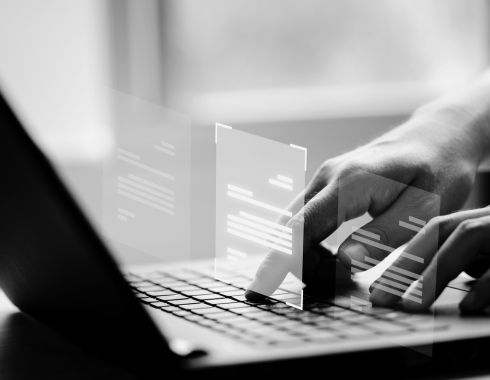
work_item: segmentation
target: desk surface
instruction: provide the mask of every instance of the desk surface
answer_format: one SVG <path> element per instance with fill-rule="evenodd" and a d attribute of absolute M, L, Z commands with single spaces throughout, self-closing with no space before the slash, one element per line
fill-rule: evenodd
<path fill-rule="evenodd" d="M 61 379 L 65 380 L 74 379 L 137 379 L 134 376 L 120 369 L 103 362 L 69 342 L 50 329 L 25 314 L 20 313 L 0 290 L 0 379 L 4 380 L 19 379 Z M 470 372 L 462 374 L 456 374 L 450 379 L 489 379 L 490 375 Z M 420 374 L 417 379 L 427 378 Z M 437 378 L 449 379 L 446 375 Z"/>

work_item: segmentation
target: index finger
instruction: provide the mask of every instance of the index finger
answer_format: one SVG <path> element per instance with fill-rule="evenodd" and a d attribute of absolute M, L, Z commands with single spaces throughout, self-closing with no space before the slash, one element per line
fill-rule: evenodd
<path fill-rule="evenodd" d="M 335 216 L 329 219 L 331 223 L 325 228 L 330 229 L 335 229 L 337 221 L 336 212 L 336 197 L 329 198 L 328 194 L 336 193 L 330 189 L 334 187 L 334 184 L 330 184 L 317 194 L 288 221 L 286 225 L 292 230 L 292 255 L 287 254 L 276 250 L 271 250 L 261 263 L 252 282 L 247 289 L 246 295 L 249 300 L 254 300 L 258 297 L 255 293 L 265 296 L 271 295 L 281 284 L 289 272 L 293 273 L 297 278 L 301 280 L 303 276 L 303 254 L 308 256 L 307 260 L 308 262 L 307 269 L 313 270 L 317 270 L 321 261 L 326 259 L 329 260 L 333 257 L 330 252 L 327 254 L 318 250 L 313 250 L 314 242 L 319 242 L 324 239 L 317 240 L 319 236 L 322 236 L 322 231 L 325 231 L 324 226 L 321 229 L 316 226 L 316 217 L 315 212 L 319 211 L 326 212 L 322 209 L 323 205 L 327 200 L 335 206 L 335 210 L 332 210 Z M 298 208 L 298 198 L 303 199 L 305 193 L 302 193 L 293 203 L 292 208 Z M 307 219 L 304 215 L 308 215 Z"/>

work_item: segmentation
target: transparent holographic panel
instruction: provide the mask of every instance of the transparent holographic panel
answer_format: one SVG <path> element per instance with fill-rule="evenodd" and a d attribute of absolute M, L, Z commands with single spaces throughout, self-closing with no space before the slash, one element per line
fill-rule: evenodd
<path fill-rule="evenodd" d="M 306 153 L 305 148 L 282 143 L 240 131 L 217 123 L 216 130 L 216 239 L 215 274 L 216 278 L 227 281 L 240 277 L 245 285 L 249 285 L 265 255 L 273 254 L 278 265 L 289 268 L 280 279 L 278 289 L 271 294 L 265 291 L 271 284 L 264 283 L 251 289 L 257 292 L 286 302 L 293 306 L 301 308 L 303 301 L 302 264 L 303 260 L 303 225 L 296 225 L 294 229 L 287 225 L 294 213 L 290 206 L 295 198 L 297 203 L 304 204 L 297 197 L 305 187 Z"/>
<path fill-rule="evenodd" d="M 103 211 L 103 227 L 106 237 L 117 246 L 117 250 L 123 250 L 122 254 L 137 255 L 141 253 L 163 260 L 177 260 L 189 258 L 190 254 L 190 121 L 187 116 L 167 108 L 130 95 L 110 90 L 109 97 L 113 107 L 113 124 L 115 139 L 114 147 L 104 166 Z"/>
<path fill-rule="evenodd" d="M 429 278 L 424 278 L 423 271 L 431 262 L 435 263 L 434 256 L 438 249 L 439 239 L 439 232 L 436 226 L 428 228 L 427 224 L 432 219 L 440 215 L 440 196 L 436 194 L 377 175 L 362 171 L 354 177 L 340 180 L 338 190 L 338 229 L 334 235 L 338 245 L 348 240 L 352 243 L 360 243 L 369 249 L 371 253 L 362 257 L 352 258 L 350 264 L 351 280 L 356 286 L 347 291 L 336 288 L 336 301 L 345 308 L 361 313 L 373 314 L 383 318 L 383 322 L 365 323 L 367 327 L 376 329 L 380 339 L 395 345 L 410 346 L 418 338 L 424 343 L 416 350 L 431 357 L 435 332 L 442 327 L 436 318 L 433 307 L 417 314 L 407 313 L 401 307 L 391 311 L 377 308 L 371 305 L 369 287 L 376 289 L 385 297 L 401 297 L 408 306 L 420 307 L 424 300 L 435 299 L 435 288 L 436 272 Z M 353 209 L 360 195 L 358 189 L 362 185 L 365 192 L 370 188 L 386 196 L 390 191 L 398 194 L 388 208 L 381 210 L 375 215 L 365 214 L 353 219 L 347 220 L 357 213 Z M 376 224 L 371 228 L 369 223 L 378 217 L 384 220 L 382 229 Z M 392 213 L 389 209 L 396 209 L 396 213 Z M 340 317 L 344 310 L 339 310 Z M 398 244 L 390 243 L 397 240 Z M 388 212 L 393 216 L 387 217 Z"/>

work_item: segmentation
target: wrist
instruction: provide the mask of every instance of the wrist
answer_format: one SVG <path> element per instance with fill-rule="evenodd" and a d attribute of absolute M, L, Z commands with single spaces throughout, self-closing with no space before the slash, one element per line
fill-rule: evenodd
<path fill-rule="evenodd" d="M 447 149 L 460 148 L 447 153 L 460 155 L 469 160 L 478 167 L 481 163 L 490 158 L 490 82 L 479 84 L 457 94 L 451 94 L 421 107 L 413 114 L 412 119 L 415 123 L 428 126 L 427 137 L 441 142 L 443 146 L 447 144 Z"/>

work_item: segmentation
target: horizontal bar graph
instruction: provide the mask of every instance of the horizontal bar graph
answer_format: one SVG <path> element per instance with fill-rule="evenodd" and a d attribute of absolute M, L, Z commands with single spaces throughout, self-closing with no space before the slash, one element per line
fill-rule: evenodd
<path fill-rule="evenodd" d="M 420 275 L 411 271 L 398 267 L 400 266 L 391 265 L 382 274 L 373 285 L 374 288 L 400 297 L 404 297 L 418 303 L 422 303 L 423 281 L 423 277 Z M 351 277 L 353 278 L 357 273 L 371 269 L 381 262 L 368 256 L 365 256 L 363 261 L 352 259 L 351 262 Z M 405 295 L 405 292 L 411 287 L 410 294 Z"/>
<path fill-rule="evenodd" d="M 247 253 L 241 251 L 234 248 L 229 247 L 226 249 L 227 255 L 227 259 L 234 262 L 240 262 L 244 260 L 248 257 Z"/>
<path fill-rule="evenodd" d="M 352 227 L 352 232 L 360 234 L 365 236 L 366 237 L 373 239 L 377 241 L 380 241 L 381 239 L 380 235 L 374 233 L 363 229 L 361 228 L 357 229 L 356 227 Z"/>
<path fill-rule="evenodd" d="M 292 243 L 283 239 L 275 237 L 269 234 L 259 231 L 255 230 L 257 229 L 247 227 L 242 225 L 241 224 L 230 221 L 228 221 L 227 225 L 229 226 L 228 227 L 236 229 L 254 236 L 268 240 L 274 243 L 276 243 L 284 246 L 288 248 L 292 248 Z"/>
<path fill-rule="evenodd" d="M 173 157 L 174 155 L 175 157 L 175 146 L 165 141 L 161 141 L 160 144 L 154 145 L 154 149 L 160 152 Z"/>
<path fill-rule="evenodd" d="M 400 257 L 414 261 L 422 264 L 424 263 L 424 259 L 417 256 L 409 253 L 407 252 L 402 252 L 400 255 Z"/>
<path fill-rule="evenodd" d="M 285 248 L 279 245 L 263 239 L 255 237 L 245 233 L 229 228 L 227 230 L 228 233 L 252 242 L 254 242 L 265 247 L 269 248 L 288 254 L 292 254 L 292 250 L 287 248 Z"/>
<path fill-rule="evenodd" d="M 151 166 L 145 164 L 141 162 L 140 156 L 133 153 L 127 150 L 118 147 L 117 159 L 140 169 L 142 169 L 148 172 L 171 181 L 175 180 L 174 176 L 168 173 L 162 171 Z"/>
<path fill-rule="evenodd" d="M 292 229 L 284 229 L 282 225 L 275 223 L 249 213 L 239 211 L 238 215 L 228 214 L 226 227 L 229 234 L 236 236 L 248 241 L 270 249 L 274 249 L 287 254 L 292 254 Z"/>
<path fill-rule="evenodd" d="M 409 222 L 411 222 L 419 225 L 422 226 L 426 225 L 426 221 L 423 220 L 412 216 L 409 216 L 408 218 Z"/>
<path fill-rule="evenodd" d="M 119 208 L 117 208 L 117 217 L 120 221 L 125 222 L 126 222 L 131 219 L 133 219 L 136 217 L 135 213 L 129 211 L 125 209 Z"/>
<path fill-rule="evenodd" d="M 253 193 L 252 191 L 241 188 L 241 187 L 230 184 L 228 186 L 228 190 L 236 192 L 248 197 L 253 197 Z"/>
<path fill-rule="evenodd" d="M 352 239 L 371 246 L 385 251 L 390 253 L 395 250 L 393 248 L 383 244 L 376 241 L 371 240 L 368 238 L 354 234 L 351 237 Z"/>
<path fill-rule="evenodd" d="M 237 186 L 228 184 L 227 189 L 228 187 L 227 195 L 231 198 L 242 201 L 251 205 L 285 216 L 292 217 L 292 213 L 290 211 L 258 200 L 253 197 L 253 192 L 251 196 L 249 190 L 238 188 L 238 191 L 236 190 Z"/>
<path fill-rule="evenodd" d="M 172 190 L 136 175 L 131 173 L 125 176 L 117 176 L 117 194 L 127 199 L 129 199 L 137 203 L 148 207 L 154 210 L 162 212 L 169 215 L 175 215 L 175 196 Z M 126 221 L 131 211 L 121 212 L 118 209 L 118 219 L 122 221 Z"/>
<path fill-rule="evenodd" d="M 408 216 L 408 221 L 399 220 L 398 225 L 403 228 L 419 233 L 425 233 L 425 231 L 423 228 L 426 224 L 427 223 L 423 220 L 412 216 Z"/>
<path fill-rule="evenodd" d="M 175 195 L 174 191 L 165 187 L 154 183 L 154 182 L 146 180 L 140 177 L 130 173 L 129 175 L 128 173 L 128 178 L 132 180 L 140 183 L 149 187 L 149 188 L 153 188 L 160 191 L 170 195 Z"/>
<path fill-rule="evenodd" d="M 251 220 L 276 229 L 279 230 L 284 231 L 290 234 L 292 234 L 292 228 L 282 225 L 254 215 L 243 211 L 239 211 L 239 215 L 244 218 Z"/>
<path fill-rule="evenodd" d="M 276 187 L 290 191 L 294 190 L 293 189 L 293 179 L 289 177 L 283 175 L 278 174 L 276 177 L 268 179 L 268 183 Z"/>
<path fill-rule="evenodd" d="M 254 228 L 262 232 L 277 236 L 286 240 L 291 241 L 292 237 L 291 233 L 279 231 L 271 227 L 262 225 L 262 224 L 254 222 L 238 216 L 232 215 L 228 215 L 228 219 L 238 223 L 240 223 L 246 226 Z"/>

